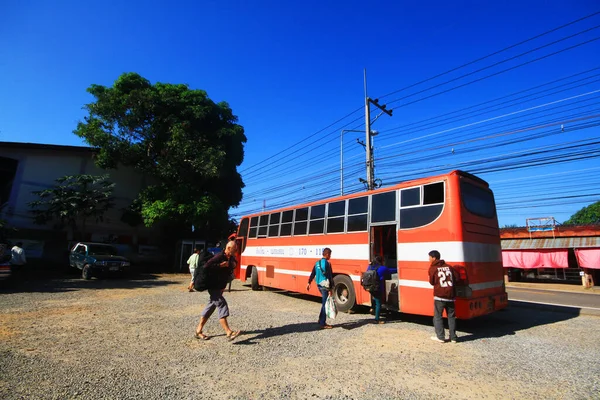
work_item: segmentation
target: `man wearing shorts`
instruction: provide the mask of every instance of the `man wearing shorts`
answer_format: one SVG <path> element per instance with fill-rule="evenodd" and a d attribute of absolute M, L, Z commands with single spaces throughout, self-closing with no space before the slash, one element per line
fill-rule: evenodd
<path fill-rule="evenodd" d="M 207 270 L 207 283 L 209 295 L 209 301 L 204 310 L 197 328 L 195 337 L 202 340 L 206 340 L 210 337 L 204 334 L 202 329 L 216 308 L 217 309 L 219 321 L 225 332 L 227 337 L 230 341 L 239 336 L 240 332 L 231 330 L 228 324 L 227 318 L 229 314 L 228 304 L 223 296 L 223 292 L 229 281 L 230 274 L 235 268 L 235 255 L 237 247 L 235 241 L 231 241 L 227 243 L 225 250 L 219 253 L 206 262 L 205 267 Z"/>

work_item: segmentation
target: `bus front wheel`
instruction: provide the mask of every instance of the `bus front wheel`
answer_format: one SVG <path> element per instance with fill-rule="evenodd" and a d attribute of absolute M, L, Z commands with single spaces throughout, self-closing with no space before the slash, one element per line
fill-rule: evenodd
<path fill-rule="evenodd" d="M 255 291 L 259 289 L 258 276 L 258 272 L 256 267 L 254 266 L 252 266 L 251 273 L 251 289 Z"/>
<path fill-rule="evenodd" d="M 336 304 L 338 312 L 346 312 L 353 308 L 356 301 L 356 297 L 352 280 L 348 276 L 344 275 L 336 275 L 333 280 L 334 282 L 334 287 L 333 294 Z"/>

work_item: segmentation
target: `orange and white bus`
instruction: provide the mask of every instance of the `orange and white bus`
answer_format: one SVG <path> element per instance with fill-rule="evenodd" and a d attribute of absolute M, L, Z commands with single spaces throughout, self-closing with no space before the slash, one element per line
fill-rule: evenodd
<path fill-rule="evenodd" d="M 315 284 L 306 292 L 307 281 L 316 260 L 321 258 L 323 248 L 328 247 L 332 249 L 331 263 L 334 277 L 334 295 L 339 311 L 346 311 L 357 305 L 370 305 L 370 294 L 360 286 L 360 278 L 374 255 L 381 255 L 389 267 L 397 267 L 397 272 L 386 283 L 386 304 L 388 309 L 410 314 L 433 315 L 433 287 L 428 283 L 429 251 L 438 250 L 445 261 L 459 270 L 462 284 L 456 287 L 456 318 L 467 319 L 486 314 L 505 307 L 508 301 L 504 283 L 499 231 L 493 194 L 486 182 L 466 172 L 454 171 L 447 174 L 405 182 L 391 187 L 348 195 L 276 210 L 245 216 L 240 220 L 237 236 L 239 256 L 236 278 L 244 282 L 249 279 L 253 290 L 263 286 L 320 296 Z"/>

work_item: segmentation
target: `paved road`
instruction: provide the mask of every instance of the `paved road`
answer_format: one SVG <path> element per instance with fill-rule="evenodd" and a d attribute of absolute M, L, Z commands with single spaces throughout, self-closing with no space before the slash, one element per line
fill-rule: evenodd
<path fill-rule="evenodd" d="M 515 288 L 507 288 L 509 300 L 514 303 L 520 304 L 525 303 L 533 305 L 544 305 L 565 311 L 571 311 L 575 312 L 579 310 L 581 314 L 596 315 L 600 316 L 600 295 L 596 294 L 557 291 L 549 290 L 542 290 L 530 288 Z"/>

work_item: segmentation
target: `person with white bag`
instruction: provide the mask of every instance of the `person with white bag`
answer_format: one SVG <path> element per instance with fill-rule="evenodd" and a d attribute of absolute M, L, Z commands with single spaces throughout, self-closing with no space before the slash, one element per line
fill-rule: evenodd
<path fill-rule="evenodd" d="M 328 299 L 333 293 L 333 277 L 331 263 L 329 262 L 332 252 L 330 248 L 324 248 L 322 255 L 324 257 L 316 262 L 310 275 L 306 289 L 308 291 L 310 290 L 310 286 L 313 279 L 317 282 L 317 286 L 322 296 L 322 305 L 318 323 L 322 329 L 331 329 L 332 326 L 326 323 L 327 314 L 326 313 L 326 304 Z"/>

